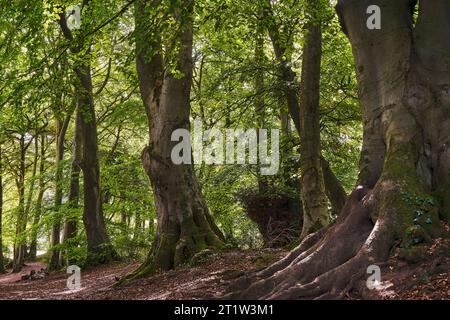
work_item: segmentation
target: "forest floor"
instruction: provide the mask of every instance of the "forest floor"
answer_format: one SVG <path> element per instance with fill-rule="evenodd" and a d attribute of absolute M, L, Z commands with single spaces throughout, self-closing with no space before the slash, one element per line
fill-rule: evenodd
<path fill-rule="evenodd" d="M 175 270 L 158 274 L 149 278 L 137 280 L 121 288 L 111 288 L 117 279 L 137 268 L 139 264 L 122 262 L 96 268 L 81 272 L 81 289 L 76 291 L 69 291 L 66 286 L 68 275 L 64 272 L 56 272 L 36 280 L 21 280 L 23 275 L 29 275 L 32 269 L 38 272 L 46 266 L 38 263 L 28 264 L 20 274 L 8 274 L 0 276 L 0 299 L 85 299 L 89 300 L 102 299 L 106 300 L 117 299 L 137 299 L 141 300 L 154 299 L 181 299 L 185 300 L 196 299 L 206 299 L 211 296 L 223 292 L 230 282 L 239 275 L 261 269 L 284 256 L 287 251 L 267 249 L 263 250 L 234 251 L 210 255 L 203 259 L 196 267 L 181 267 Z M 421 261 L 413 264 L 408 264 L 394 255 L 382 269 L 382 285 L 380 290 L 374 290 L 375 294 L 371 298 L 382 299 L 450 299 L 450 240 L 437 239 L 432 245 L 428 246 Z M 352 300 L 361 298 L 356 291 L 347 297 Z"/>

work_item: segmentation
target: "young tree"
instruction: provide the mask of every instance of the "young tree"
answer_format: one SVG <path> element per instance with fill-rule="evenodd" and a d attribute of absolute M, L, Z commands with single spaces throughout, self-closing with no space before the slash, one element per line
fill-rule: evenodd
<path fill-rule="evenodd" d="M 250 279 L 242 279 L 236 284 L 237 288 L 248 287 L 242 291 L 234 293 L 228 297 L 240 298 L 297 299 L 303 297 L 330 298 L 342 298 L 366 272 L 369 265 L 387 260 L 393 246 L 399 245 L 400 253 L 415 249 L 414 244 L 438 235 L 441 230 L 439 215 L 448 220 L 450 192 L 450 122 L 449 105 L 450 71 L 448 61 L 450 54 L 450 21 L 446 15 L 450 10 L 450 2 L 446 0 L 424 0 L 420 2 L 418 19 L 415 26 L 413 20 L 414 2 L 409 0 L 392 1 L 388 0 L 377 0 L 370 3 L 382 8 L 381 29 L 367 28 L 367 1 L 339 0 L 337 9 L 344 32 L 348 35 L 353 48 L 360 93 L 360 99 L 364 120 L 364 137 L 358 183 L 335 224 L 308 237 L 285 258 Z"/>
<path fill-rule="evenodd" d="M 46 137 L 43 133 L 40 138 L 40 149 L 39 172 L 39 179 L 38 177 L 39 190 L 38 195 L 36 200 L 35 209 L 33 220 L 33 228 L 31 232 L 31 239 L 27 259 L 33 261 L 36 259 L 37 251 L 37 241 L 39 226 L 39 222 L 41 218 L 42 214 L 42 209 L 43 197 L 46 190 L 46 184 L 44 175 L 46 168 L 45 164 L 46 160 Z"/>
<path fill-rule="evenodd" d="M 175 165 L 171 159 L 172 148 L 177 144 L 170 138 L 176 129 L 189 129 L 190 99 L 193 66 L 192 57 L 193 29 L 193 16 L 194 1 L 190 0 L 175 4 L 164 4 L 158 7 L 151 6 L 151 1 L 137 1 L 136 10 L 136 31 L 137 69 L 142 97 L 147 115 L 150 132 L 149 146 L 142 152 L 142 161 L 153 187 L 158 220 L 157 231 L 152 250 L 147 260 L 131 277 L 147 274 L 159 270 L 168 270 L 184 262 L 194 254 L 206 248 L 220 248 L 223 244 L 223 236 L 211 217 L 195 175 L 193 165 L 189 164 Z M 148 19 L 158 10 L 163 10 L 166 19 L 174 24 L 169 32 L 158 28 L 158 22 Z M 167 53 L 164 57 L 162 51 L 163 43 Z"/>
<path fill-rule="evenodd" d="M 56 152 L 55 167 L 56 165 L 55 184 L 56 189 L 55 192 L 55 205 L 54 207 L 55 215 L 52 227 L 51 242 L 51 246 L 54 247 L 60 244 L 61 222 L 61 208 L 63 197 L 63 187 L 62 183 L 63 179 L 63 171 L 62 162 L 64 159 L 64 145 L 65 139 L 70 122 L 72 113 L 73 110 L 67 111 L 67 114 L 63 120 L 59 119 L 62 112 L 62 110 L 57 110 L 59 114 L 56 117 L 56 130 L 55 134 Z M 50 261 L 48 266 L 49 270 L 56 270 L 60 268 L 60 250 L 52 249 Z M 57 108 L 62 109 L 62 91 L 60 97 L 58 94 L 57 103 Z"/>
<path fill-rule="evenodd" d="M 19 138 L 19 148 L 20 158 L 17 170 L 16 179 L 16 184 L 19 198 L 17 209 L 16 231 L 14 245 L 13 272 L 20 272 L 23 266 L 25 257 L 26 245 L 23 238 L 27 223 L 25 215 L 25 193 L 26 163 L 26 156 L 27 150 L 30 145 L 32 141 L 26 142 L 25 139 L 25 134 L 21 134 Z"/>
<path fill-rule="evenodd" d="M 256 67 L 254 88 L 255 92 L 255 101 L 256 127 L 259 129 L 265 129 L 266 119 L 266 108 L 264 96 L 264 73 L 263 66 L 265 58 L 264 49 L 264 28 L 262 22 L 260 18 L 258 18 L 256 27 L 255 42 L 255 54 L 254 58 Z M 268 182 L 266 177 L 258 174 L 258 189 L 261 194 L 267 193 L 268 187 Z M 259 134 L 257 138 L 259 144 Z M 259 167 L 258 170 L 260 172 Z"/>
<path fill-rule="evenodd" d="M 300 151 L 301 187 L 303 210 L 303 222 L 301 239 L 329 224 L 328 211 L 325 190 L 324 178 L 322 170 L 321 155 L 320 130 L 320 79 L 322 50 L 321 11 L 320 9 L 321 1 L 306 1 L 306 15 L 308 20 L 306 24 L 305 32 L 306 32 L 303 53 L 300 95 L 300 140 L 301 146 Z"/>
<path fill-rule="evenodd" d="M 302 233 L 302 238 L 315 228 L 327 224 L 326 205 L 324 198 L 324 191 L 332 205 L 333 211 L 339 213 L 343 207 L 347 196 L 344 189 L 332 170 L 327 160 L 321 155 L 320 144 L 320 136 L 319 91 L 321 50 L 320 9 L 309 3 L 309 5 L 312 16 L 306 28 L 306 38 L 303 53 L 303 57 L 301 81 L 300 101 L 295 87 L 296 75 L 292 68 L 292 64 L 289 49 L 293 44 L 285 42 L 287 37 L 280 32 L 280 27 L 275 18 L 271 2 L 264 0 L 263 12 L 268 32 L 271 39 L 278 66 L 283 90 L 287 103 L 290 116 L 301 139 L 302 146 L 301 151 L 302 183 L 302 198 L 308 200 L 304 204 L 304 225 Z"/>
<path fill-rule="evenodd" d="M 82 114 L 77 109 L 75 119 L 75 124 L 73 142 L 71 174 L 68 199 L 69 203 L 69 213 L 65 218 L 63 236 L 63 243 L 75 237 L 77 233 L 77 219 L 72 216 L 72 212 L 70 210 L 75 210 L 79 207 L 80 189 L 80 178 L 81 170 L 80 165 L 82 162 L 83 151 L 82 142 L 83 141 L 81 128 L 82 120 Z M 64 264 L 64 261 L 60 262 Z"/>

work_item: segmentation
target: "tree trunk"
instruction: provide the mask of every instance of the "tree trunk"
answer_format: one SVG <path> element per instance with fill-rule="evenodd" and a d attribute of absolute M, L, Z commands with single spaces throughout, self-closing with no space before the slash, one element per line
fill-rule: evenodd
<path fill-rule="evenodd" d="M 68 212 L 65 217 L 63 237 L 63 244 L 77 236 L 77 227 L 78 221 L 73 215 L 73 211 L 78 209 L 79 205 L 80 187 L 79 182 L 81 169 L 80 165 L 82 162 L 82 140 L 83 140 L 81 128 L 82 115 L 78 110 L 76 113 L 73 143 L 73 155 L 68 199 L 69 203 L 68 208 Z M 71 265 L 74 261 L 68 256 L 68 264 Z M 61 259 L 61 263 L 64 263 L 64 258 L 62 255 Z M 75 246 L 75 243 L 70 243 L 71 246 Z"/>
<path fill-rule="evenodd" d="M 192 78 L 192 44 L 193 40 L 192 25 L 193 0 L 185 1 L 181 7 L 172 8 L 171 14 L 177 26 L 174 30 L 178 30 L 172 40 L 176 39 L 176 47 L 168 54 L 175 59 L 176 67 L 183 75 L 177 78 L 171 71 L 163 72 L 165 68 L 161 54 L 161 40 L 151 36 L 152 31 L 144 14 L 149 8 L 151 2 L 139 1 L 136 7 L 136 27 L 139 32 L 137 39 L 137 67 L 142 97 L 147 114 L 150 132 L 149 146 L 143 150 L 142 158 L 144 167 L 151 181 L 154 193 L 158 224 L 153 248 L 147 260 L 131 277 L 141 276 L 159 270 L 168 270 L 186 261 L 196 253 L 207 248 L 218 248 L 222 246 L 224 238 L 220 231 L 213 221 L 198 184 L 193 166 L 189 164 L 175 165 L 171 159 L 171 150 L 177 144 L 170 139 L 175 129 L 190 129 L 190 94 Z M 150 48 L 157 50 L 150 55 Z M 159 35 L 159 30 L 152 35 Z"/>
<path fill-rule="evenodd" d="M 116 258 L 116 254 L 111 244 L 108 236 L 106 230 L 103 213 L 100 180 L 100 171 L 98 155 L 98 142 L 96 124 L 96 118 L 92 92 L 92 84 L 90 72 L 90 66 L 85 66 L 76 69 L 77 74 L 82 86 L 81 107 L 82 119 L 81 124 L 83 135 L 83 160 L 82 164 L 84 187 L 84 205 L 83 220 L 87 237 L 88 249 L 87 265 L 95 265 L 101 263 L 108 263 Z"/>
<path fill-rule="evenodd" d="M 303 223 L 302 232 L 300 237 L 303 238 L 327 225 L 329 221 L 323 173 L 321 163 L 320 122 L 320 73 L 322 50 L 322 39 L 320 14 L 312 1 L 307 1 L 306 6 L 307 15 L 309 15 L 309 20 L 306 26 L 306 33 L 303 53 L 300 100 L 300 139 L 301 143 L 300 154 L 301 184 L 303 211 Z"/>
<path fill-rule="evenodd" d="M 292 252 L 285 258 L 267 269 L 247 279 L 242 279 L 236 283 L 238 289 L 247 288 L 233 293 L 228 296 L 234 298 L 294 299 L 303 298 L 343 298 L 349 290 L 365 281 L 358 282 L 366 272 L 368 266 L 386 261 L 393 247 L 401 254 L 426 247 L 431 238 L 443 232 L 439 217 L 448 219 L 450 192 L 450 67 L 448 63 L 450 56 L 450 21 L 447 15 L 450 10 L 450 2 L 446 0 L 421 0 L 417 25 L 413 25 L 411 0 L 378 0 L 370 2 L 382 8 L 382 29 L 369 30 L 366 26 L 367 1 L 340 0 L 337 7 L 343 29 L 350 39 L 355 60 L 364 125 L 364 136 L 358 185 L 348 199 L 340 216 L 334 225 L 308 237 Z"/>
<path fill-rule="evenodd" d="M 264 62 L 265 58 L 264 51 L 264 30 L 262 22 L 258 20 L 256 28 L 255 51 L 255 67 L 256 69 L 254 81 L 255 81 L 255 103 L 256 125 L 257 129 L 265 129 L 265 119 L 266 115 L 264 93 Z M 269 185 L 267 177 L 260 174 L 261 170 L 258 164 L 257 172 L 258 190 L 260 194 L 267 194 Z M 260 143 L 258 134 L 257 136 L 258 144 Z"/>
<path fill-rule="evenodd" d="M 83 221 L 87 238 L 87 256 L 86 265 L 91 266 L 99 264 L 107 263 L 117 258 L 117 254 L 111 244 L 107 233 L 103 214 L 102 201 L 100 182 L 100 169 L 98 155 L 98 143 L 97 126 L 92 82 L 90 56 L 90 49 L 88 49 L 82 63 L 73 66 L 77 79 L 76 86 L 79 93 L 79 109 L 82 115 L 81 124 L 83 152 L 83 160 L 81 164 L 81 168 L 83 172 L 84 200 Z M 60 14 L 60 26 L 66 39 L 72 43 L 71 52 L 79 55 L 84 45 L 82 38 L 74 39 L 73 35 L 69 28 L 64 14 Z M 90 16 L 89 10 L 93 8 L 89 6 L 83 6 L 83 15 Z M 83 24 L 80 29 L 86 31 Z"/>
<path fill-rule="evenodd" d="M 28 222 L 28 218 L 30 211 L 34 193 L 34 189 L 36 181 L 37 170 L 38 166 L 39 154 L 40 151 L 39 146 L 39 141 L 37 135 L 34 139 L 35 144 L 35 148 L 33 164 L 32 174 L 29 180 L 30 180 L 29 193 L 28 191 L 24 212 L 24 220 L 26 224 Z"/>
<path fill-rule="evenodd" d="M 342 185 L 334 174 L 332 170 L 328 161 L 321 155 L 321 166 L 324 178 L 325 189 L 326 195 L 329 200 L 331 204 L 332 209 L 332 213 L 334 216 L 338 216 L 343 208 L 345 204 L 347 197 L 346 193 Z"/>
<path fill-rule="evenodd" d="M 63 171 L 62 162 L 64 159 L 64 145 L 65 137 L 67 130 L 67 126 L 64 125 L 63 121 L 58 120 L 56 126 L 56 156 L 55 165 L 56 169 L 55 182 L 55 194 L 54 217 L 52 226 L 51 241 L 51 256 L 48 267 L 49 270 L 56 270 L 60 268 L 59 257 L 61 251 L 53 248 L 60 244 L 61 220 L 61 207 L 63 195 L 63 187 L 62 183 L 63 177 Z"/>
<path fill-rule="evenodd" d="M 136 241 L 139 239 L 139 234 L 141 233 L 142 225 L 143 223 L 145 226 L 145 221 L 142 220 L 141 217 L 140 213 L 136 213 L 135 216 L 135 224 L 133 232 L 133 240 Z"/>
<path fill-rule="evenodd" d="M 23 266 L 24 262 L 26 247 L 25 241 L 23 238 L 26 227 L 26 220 L 24 219 L 25 203 L 25 172 L 26 168 L 25 166 L 27 145 L 25 143 L 25 138 L 23 134 L 19 139 L 20 149 L 20 154 L 19 175 L 17 181 L 17 186 L 19 197 L 19 203 L 17 209 L 16 231 L 14 245 L 13 272 L 20 272 Z"/>
<path fill-rule="evenodd" d="M 3 208 L 3 172 L 2 151 L 2 142 L 0 142 L 0 274 L 6 273 L 5 272 L 4 260 L 3 251 L 3 237 L 2 228 Z"/>
<path fill-rule="evenodd" d="M 27 258 L 31 261 L 35 261 L 37 253 L 37 239 L 39 227 L 38 226 L 42 212 L 42 205 L 43 197 L 45 190 L 44 174 L 45 168 L 45 143 L 46 139 L 44 134 L 41 135 L 40 145 L 39 182 L 39 192 L 36 201 L 35 211 L 33 219 L 33 225 L 31 233 L 31 238 L 29 250 Z"/>
<path fill-rule="evenodd" d="M 127 216 L 125 212 L 123 210 L 121 213 L 121 233 L 124 238 L 128 238 L 128 233 Z"/>
<path fill-rule="evenodd" d="M 300 111 L 301 109 L 295 86 L 296 78 L 295 72 L 292 70 L 290 58 L 286 53 L 286 44 L 283 43 L 279 28 L 275 20 L 271 5 L 268 0 L 263 10 L 269 35 L 271 39 L 276 59 L 278 63 L 281 77 L 283 90 L 286 98 L 289 113 L 293 121 L 298 134 L 302 137 L 302 132 L 307 133 L 306 131 L 302 131 Z M 341 199 L 346 199 L 347 196 L 344 189 L 325 159 L 321 157 L 320 165 L 322 166 L 322 176 L 325 181 L 318 184 L 322 185 L 324 183 L 326 193 L 332 205 L 333 213 L 338 213 L 342 210 L 343 206 Z M 311 92 L 302 92 L 305 99 L 305 95 L 311 96 L 315 94 Z M 303 66 L 311 69 L 313 66 L 305 65 L 303 62 Z M 289 124 L 285 119 L 283 128 Z M 318 194 L 322 197 L 323 192 L 321 190 Z M 308 111 L 304 108 L 302 115 Z M 314 149 L 314 145 L 307 143 L 307 145 L 311 145 Z M 322 203 L 319 208 L 324 208 Z M 303 50 L 307 49 L 308 43 Z M 313 175 L 319 175 L 319 173 L 314 173 Z M 322 198 L 319 203 L 323 202 Z M 317 73 L 317 65 L 315 70 Z M 318 117 L 317 113 L 314 117 Z M 313 125 L 308 123 L 308 125 Z"/>

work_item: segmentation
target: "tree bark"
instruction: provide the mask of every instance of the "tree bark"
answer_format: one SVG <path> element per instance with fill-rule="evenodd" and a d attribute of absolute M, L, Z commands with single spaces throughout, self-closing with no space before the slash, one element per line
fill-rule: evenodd
<path fill-rule="evenodd" d="M 264 30 L 262 22 L 258 19 L 256 28 L 255 51 L 255 65 L 256 69 L 254 81 L 255 81 L 255 102 L 256 124 L 257 129 L 265 129 L 266 120 L 265 122 L 266 115 L 264 93 L 264 69 L 263 71 L 265 57 L 264 52 Z M 267 177 L 260 175 L 260 167 L 258 164 L 257 172 L 258 190 L 260 194 L 267 194 L 269 185 Z M 257 139 L 258 145 L 260 142 L 258 133 Z"/>
<path fill-rule="evenodd" d="M 143 165 L 151 181 L 154 193 L 158 225 L 153 247 L 146 262 L 128 278 L 146 275 L 158 270 L 168 270 L 186 261 L 196 253 L 207 248 L 218 248 L 223 245 L 224 237 L 213 221 L 202 194 L 192 165 L 188 164 L 175 165 L 171 159 L 171 150 L 177 144 L 171 140 L 172 132 L 177 129 L 189 129 L 190 99 L 193 66 L 192 57 L 192 44 L 193 40 L 192 25 L 193 1 L 189 0 L 171 10 L 170 14 L 176 25 L 174 39 L 176 43 L 168 54 L 173 57 L 177 69 L 183 75 L 175 77 L 172 70 L 165 70 L 161 48 L 162 39 L 158 36 L 162 30 L 150 30 L 146 14 L 150 10 L 160 10 L 156 8 L 150 8 L 150 1 L 138 1 L 136 8 L 136 27 L 139 32 L 137 36 L 137 69 L 140 82 L 141 93 L 147 115 L 150 132 L 149 146 L 145 148 L 142 154 Z"/>
<path fill-rule="evenodd" d="M 275 20 L 271 5 L 269 1 L 267 1 L 264 7 L 264 15 L 266 22 L 269 35 L 271 39 L 276 59 L 278 63 L 283 86 L 282 85 L 286 99 L 289 113 L 294 123 L 294 125 L 300 137 L 302 136 L 301 119 L 300 112 L 301 108 L 296 89 L 296 76 L 294 71 L 292 70 L 290 58 L 286 55 L 286 44 L 283 43 L 278 26 Z M 329 166 L 327 161 L 321 156 L 322 175 L 324 180 L 326 194 L 329 198 L 332 205 L 332 210 L 334 213 L 338 213 L 342 210 L 343 206 L 341 199 L 346 199 L 347 196 L 341 184 Z M 285 127 L 287 125 L 286 120 L 284 120 Z M 305 93 L 309 95 L 310 93 Z"/>
<path fill-rule="evenodd" d="M 82 118 L 82 114 L 77 109 L 75 120 L 75 125 L 73 143 L 73 150 L 69 192 L 68 199 L 69 203 L 68 208 L 69 211 L 66 215 L 64 224 L 63 243 L 65 243 L 76 237 L 78 221 L 73 215 L 73 211 L 78 209 L 79 205 L 80 190 L 80 186 L 79 182 L 80 178 L 82 158 L 83 154 L 82 141 L 83 140 L 81 128 Z M 69 256 L 67 261 L 70 266 L 73 263 L 72 258 Z M 75 246 L 76 244 L 71 242 L 70 245 Z M 63 256 L 60 260 L 65 260 Z M 61 261 L 61 263 L 65 263 L 65 261 Z"/>
<path fill-rule="evenodd" d="M 82 86 L 81 108 L 82 118 L 81 124 L 83 135 L 83 161 L 81 166 L 83 171 L 84 191 L 84 203 L 83 220 L 87 237 L 88 249 L 87 265 L 95 265 L 101 263 L 108 263 L 116 258 L 116 254 L 111 244 L 108 236 L 106 230 L 103 213 L 100 180 L 100 170 L 98 156 L 98 140 L 97 136 L 95 108 L 93 103 L 92 86 L 90 71 L 90 66 L 84 66 L 76 69 L 77 74 Z"/>
<path fill-rule="evenodd" d="M 20 153 L 19 172 L 16 184 L 17 184 L 17 188 L 19 197 L 19 203 L 17 209 L 16 231 L 14 245 L 13 272 L 20 272 L 23 266 L 24 262 L 26 247 L 23 238 L 26 227 L 26 220 L 24 216 L 25 212 L 25 185 L 26 163 L 25 165 L 26 157 L 26 152 L 29 145 L 25 143 L 25 136 L 22 134 L 19 140 L 20 149 Z"/>
<path fill-rule="evenodd" d="M 91 51 L 88 49 L 84 60 L 73 67 L 77 78 L 76 86 L 79 93 L 79 109 L 82 115 L 81 128 L 83 140 L 83 159 L 81 166 L 83 173 L 84 198 L 83 221 L 87 238 L 87 256 L 86 265 L 90 266 L 107 263 L 117 258 L 117 254 L 111 244 L 106 229 L 103 213 L 100 180 L 100 169 L 98 155 L 98 143 L 97 126 L 92 82 L 90 56 Z M 60 26 L 66 39 L 72 43 L 71 52 L 74 54 L 80 54 L 83 43 L 83 39 L 74 39 L 73 35 L 69 28 L 64 14 L 60 14 Z M 83 6 L 83 11 L 93 10 L 90 6 Z M 86 31 L 84 26 L 82 25 L 81 29 Z M 89 11 L 85 14 L 89 17 Z M 89 0 L 84 3 L 88 4 Z"/>
<path fill-rule="evenodd" d="M 62 162 L 64 159 L 64 143 L 68 125 L 63 121 L 57 119 L 55 139 L 56 145 L 56 155 L 55 164 L 56 168 L 55 183 L 55 198 L 54 211 L 55 215 L 53 220 L 51 238 L 51 256 L 48 267 L 49 270 L 56 270 L 61 267 L 59 258 L 60 254 L 60 250 L 54 249 L 54 247 L 60 244 L 61 220 L 61 209 L 63 194 L 63 187 L 62 183 L 63 177 L 63 171 Z"/>
<path fill-rule="evenodd" d="M 230 294 L 229 298 L 252 298 L 283 299 L 315 298 L 320 299 L 343 298 L 347 292 L 357 285 L 360 290 L 365 288 L 363 278 L 368 266 L 386 261 L 393 248 L 399 253 L 412 252 L 419 246 L 426 248 L 432 237 L 444 233 L 439 217 L 448 219 L 450 180 L 450 73 L 450 41 L 450 21 L 446 15 L 450 10 L 450 2 L 446 0 L 424 0 L 420 2 L 417 24 L 413 25 L 411 6 L 415 3 L 408 0 L 378 0 L 370 2 L 382 8 L 382 29 L 369 30 L 366 26 L 368 1 L 340 0 L 337 7 L 341 23 L 352 45 L 355 60 L 364 125 L 364 135 L 358 184 L 346 202 L 341 214 L 334 225 L 307 238 L 287 257 L 257 275 L 239 280 L 240 290 Z"/>
<path fill-rule="evenodd" d="M 34 187 L 35 187 L 37 171 L 38 167 L 39 153 L 40 153 L 38 136 L 37 136 L 33 139 L 35 145 L 34 158 L 32 164 L 33 168 L 32 170 L 32 174 L 29 180 L 31 181 L 30 184 L 24 211 L 24 220 L 26 224 L 28 222 L 28 218 L 31 208 L 34 192 Z"/>
<path fill-rule="evenodd" d="M 0 274 L 6 273 L 5 272 L 4 260 L 3 251 L 3 237 L 2 228 L 3 208 L 3 177 L 2 146 L 2 142 L 0 142 Z"/>
<path fill-rule="evenodd" d="M 324 179 L 321 162 L 320 121 L 320 79 L 322 48 L 322 37 L 320 13 L 312 1 L 307 1 L 306 6 L 306 12 L 309 17 L 306 27 L 306 33 L 303 51 L 301 83 L 300 100 L 300 139 L 301 143 L 300 154 L 301 182 L 302 201 L 303 207 L 303 223 L 302 232 L 300 237 L 303 238 L 329 224 L 329 221 Z"/>
<path fill-rule="evenodd" d="M 326 195 L 329 200 L 331 204 L 332 209 L 332 213 L 334 216 L 338 216 L 342 210 L 345 204 L 347 197 L 347 195 L 342 185 L 334 174 L 332 170 L 328 161 L 321 155 L 321 166 L 324 178 L 325 189 Z"/>
<path fill-rule="evenodd" d="M 28 259 L 31 261 L 35 261 L 37 256 L 37 239 L 39 227 L 38 226 L 42 213 L 42 208 L 43 196 L 45 192 L 45 181 L 44 177 L 46 156 L 45 151 L 46 150 L 45 145 L 46 139 L 44 134 L 42 134 L 40 144 L 40 153 L 39 176 L 39 191 L 38 196 L 36 202 L 35 213 L 33 219 L 33 228 L 31 233 L 31 237 L 30 246 L 28 254 Z"/>

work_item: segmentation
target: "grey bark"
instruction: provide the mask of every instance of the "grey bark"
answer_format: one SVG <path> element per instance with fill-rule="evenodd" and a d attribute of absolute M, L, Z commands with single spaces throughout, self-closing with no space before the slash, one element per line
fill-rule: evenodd
<path fill-rule="evenodd" d="M 68 210 L 76 210 L 79 208 L 80 186 L 81 163 L 82 163 L 83 150 L 82 145 L 83 140 L 81 128 L 82 114 L 77 110 L 75 118 L 75 123 L 73 143 L 73 150 L 70 181 L 68 200 L 69 201 Z M 64 243 L 76 237 L 77 233 L 78 222 L 77 219 L 71 216 L 72 212 L 66 215 L 64 223 L 63 242 Z M 68 265 L 72 264 L 71 258 L 69 256 Z M 61 263 L 65 263 L 63 255 L 61 258 Z M 73 247 L 76 243 L 71 243 Z"/>
<path fill-rule="evenodd" d="M 301 144 L 300 153 L 301 181 L 302 185 L 303 223 L 301 239 L 329 224 L 327 203 L 326 199 L 324 179 L 321 162 L 320 121 L 320 80 L 322 48 L 322 38 L 320 14 L 315 6 L 314 1 L 307 1 L 306 6 L 306 11 L 310 18 L 306 25 L 306 29 L 305 42 L 303 50 L 300 101 L 300 138 Z"/>
<path fill-rule="evenodd" d="M 100 180 L 100 169 L 98 155 L 98 142 L 97 127 L 90 62 L 88 58 L 88 60 L 73 66 L 77 79 L 76 87 L 79 94 L 79 109 L 82 115 L 81 130 L 83 133 L 83 160 L 81 164 L 81 168 L 83 172 L 84 199 L 83 216 L 83 221 L 86 233 L 88 254 L 86 264 L 93 265 L 107 263 L 117 258 L 117 255 L 111 244 L 106 228 L 103 213 Z M 79 54 L 83 46 L 82 39 L 75 39 L 67 24 L 64 14 L 60 14 L 60 26 L 66 39 L 71 42 L 71 52 L 74 54 Z M 85 6 L 83 6 L 83 14 L 90 15 L 89 10 L 93 9 L 88 5 L 90 1 L 85 1 Z M 86 53 L 88 57 L 91 53 L 89 48 Z M 82 30 L 86 28 L 82 24 Z"/>
<path fill-rule="evenodd" d="M 42 207 L 43 197 L 46 189 L 44 175 L 45 171 L 46 151 L 45 145 L 46 139 L 44 134 L 41 135 L 40 146 L 39 183 L 39 190 L 38 195 L 36 201 L 35 211 L 33 219 L 33 229 L 31 233 L 31 237 L 28 259 L 33 262 L 36 258 L 37 252 L 37 245 L 38 227 L 42 213 Z"/>
<path fill-rule="evenodd" d="M 13 272 L 20 272 L 23 266 L 25 257 L 26 245 L 23 240 L 19 239 L 25 231 L 26 227 L 26 220 L 24 216 L 25 212 L 25 188 L 26 152 L 29 145 L 25 143 L 24 135 L 21 135 L 19 140 L 20 150 L 19 171 L 16 183 L 19 196 L 19 201 L 17 209 L 16 231 L 15 235 L 14 246 Z"/>
<path fill-rule="evenodd" d="M 449 100 L 450 74 L 449 70 L 450 44 L 447 40 L 450 36 L 450 22 L 447 16 L 450 8 L 450 2 L 443 0 L 432 1 L 426 0 L 420 1 L 418 21 L 414 27 L 412 19 L 412 11 L 415 1 L 402 0 L 394 2 L 382 1 L 373 3 L 387 9 L 382 10 L 382 30 L 368 30 L 364 21 L 357 18 L 366 7 L 364 3 L 360 3 L 356 6 L 350 6 L 348 1 L 341 1 L 337 8 L 343 28 L 352 43 L 357 73 L 363 115 L 364 135 L 359 183 L 373 188 L 386 173 L 387 169 L 395 169 L 411 175 L 411 179 L 418 188 L 433 193 L 440 198 L 444 208 L 448 208 L 450 160 L 449 141 Z M 445 210 L 441 210 L 441 215 L 446 216 Z M 388 58 L 383 52 L 390 52 Z"/>

